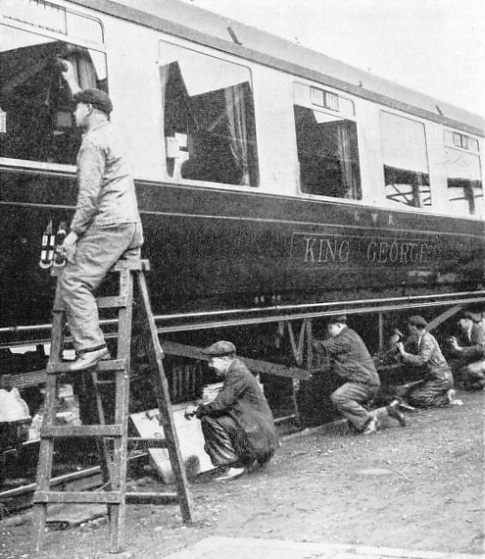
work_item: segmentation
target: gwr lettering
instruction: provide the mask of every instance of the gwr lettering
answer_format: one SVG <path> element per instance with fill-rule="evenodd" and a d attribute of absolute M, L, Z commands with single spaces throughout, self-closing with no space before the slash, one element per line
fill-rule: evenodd
<path fill-rule="evenodd" d="M 332 240 L 322 238 L 318 239 L 314 237 L 305 237 L 306 244 L 304 262 L 317 263 L 324 263 L 335 262 L 344 263 L 348 261 L 350 253 L 350 245 L 349 241 L 340 241 L 336 239 Z"/>
<path fill-rule="evenodd" d="M 426 263 L 430 249 L 428 245 L 424 243 L 408 242 L 402 242 L 372 241 L 368 244 L 367 251 L 367 259 L 369 262 L 385 264 L 386 263 Z"/>

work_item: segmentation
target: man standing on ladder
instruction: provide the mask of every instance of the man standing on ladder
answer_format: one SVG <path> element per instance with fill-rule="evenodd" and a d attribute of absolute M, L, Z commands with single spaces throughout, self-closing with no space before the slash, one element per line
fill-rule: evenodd
<path fill-rule="evenodd" d="M 81 371 L 95 366 L 100 360 L 110 357 L 99 323 L 99 318 L 94 293 L 112 266 L 120 259 L 139 258 L 143 239 L 143 233 L 137 205 L 134 183 L 126 163 L 114 137 L 109 119 L 113 107 L 109 95 L 98 89 L 80 89 L 71 63 L 63 59 L 62 76 L 70 88 L 75 105 L 74 116 L 76 125 L 84 130 L 82 142 L 77 157 L 78 194 L 75 214 L 61 249 L 68 262 L 58 280 L 58 294 L 62 299 L 77 358 L 70 366 L 70 371 Z"/>

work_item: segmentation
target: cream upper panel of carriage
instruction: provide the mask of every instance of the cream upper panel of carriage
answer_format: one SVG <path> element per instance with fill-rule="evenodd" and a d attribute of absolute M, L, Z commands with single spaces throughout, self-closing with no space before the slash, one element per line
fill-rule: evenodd
<path fill-rule="evenodd" d="M 285 72 L 120 19 L 102 15 L 102 21 L 81 7 L 77 13 L 47 2 L 12 2 L 10 12 L 4 11 L 1 39 L 2 85 L 0 92 L 0 157 L 40 165 L 74 165 L 80 135 L 73 125 L 67 90 L 61 76 L 61 60 L 68 60 L 75 66 L 81 87 L 108 89 L 114 104 L 112 121 L 138 178 L 215 188 L 236 189 L 342 203 L 372 205 L 396 210 L 466 216 L 475 219 L 483 218 L 483 191 L 481 162 L 482 140 L 345 92 Z"/>

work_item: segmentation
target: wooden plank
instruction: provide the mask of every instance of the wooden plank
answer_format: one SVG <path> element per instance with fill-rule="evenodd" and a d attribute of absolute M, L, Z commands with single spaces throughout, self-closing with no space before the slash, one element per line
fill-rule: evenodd
<path fill-rule="evenodd" d="M 64 438 L 75 437 L 121 437 L 123 433 L 123 425 L 110 424 L 108 425 L 104 425 L 94 425 L 72 426 L 53 426 L 55 425 L 48 426 L 41 430 L 41 438 L 46 437 Z"/>
<path fill-rule="evenodd" d="M 149 261 L 145 259 L 144 260 L 138 259 L 130 259 L 126 260 L 119 260 L 113 267 L 110 271 L 113 272 L 119 272 L 124 270 L 137 271 L 150 271 L 150 266 Z"/>
<path fill-rule="evenodd" d="M 112 371 L 121 370 L 125 369 L 126 365 L 126 359 L 117 359 L 115 360 L 105 360 L 99 361 L 96 367 L 100 371 Z M 47 373 L 49 374 L 66 373 L 70 372 L 69 369 L 73 361 L 67 362 L 49 363 L 47 367 Z"/>
<path fill-rule="evenodd" d="M 71 507 L 67 504 L 56 504 L 49 507 L 46 523 L 51 526 L 53 525 L 57 528 L 63 529 L 76 527 L 88 521 L 104 517 L 107 513 L 106 506 L 103 504 L 96 504 L 88 503 Z"/>
<path fill-rule="evenodd" d="M 163 365 L 163 351 L 161 347 L 152 311 L 145 278 L 143 274 L 137 274 L 138 289 L 141 301 L 142 319 L 145 323 L 146 332 L 145 339 L 145 346 L 149 349 L 148 355 L 152 370 L 153 385 L 164 428 L 164 433 L 173 471 L 175 475 L 175 482 L 179 499 L 179 504 L 183 522 L 192 523 L 193 507 L 185 470 L 182 459 L 177 433 L 175 429 L 168 385 Z"/>
<path fill-rule="evenodd" d="M 0 387 L 9 390 L 14 387 L 21 388 L 31 387 L 46 383 L 47 379 L 47 373 L 45 369 L 36 371 L 17 374 L 10 374 L 0 375 Z"/>
<path fill-rule="evenodd" d="M 442 323 L 458 313 L 465 308 L 464 305 L 456 305 L 435 318 L 427 324 L 426 329 L 427 331 L 431 331 L 437 327 Z"/>
<path fill-rule="evenodd" d="M 98 362 L 97 370 L 103 372 L 114 371 L 118 371 L 125 370 L 128 362 L 127 358 L 121 358 L 123 359 L 109 360 L 105 360 Z"/>
<path fill-rule="evenodd" d="M 117 504 L 121 504 L 121 491 L 98 492 L 86 491 L 81 492 L 63 491 L 58 492 L 46 491 L 37 491 L 34 496 L 34 504 L 59 503 L 96 503 Z"/>
<path fill-rule="evenodd" d="M 126 307 L 126 297 L 122 296 L 107 296 L 103 297 L 100 297 L 95 300 L 99 309 L 105 308 L 113 308 Z"/>
<path fill-rule="evenodd" d="M 310 380 L 313 371 L 294 367 L 288 367 L 284 365 L 243 357 L 238 355 L 238 357 L 252 372 L 259 373 L 270 374 L 283 377 L 302 380 Z M 165 353 L 174 355 L 178 355 L 195 359 L 204 360 L 208 360 L 208 357 L 202 353 L 202 349 L 193 346 L 189 346 L 169 341 L 164 341 L 162 345 Z"/>
<path fill-rule="evenodd" d="M 129 437 L 128 440 L 128 444 L 139 445 L 146 448 L 168 448 L 167 442 L 163 439 L 159 438 Z"/>
<path fill-rule="evenodd" d="M 131 504 L 157 504 L 161 505 L 170 504 L 175 504 L 179 502 L 179 497 L 177 493 L 158 493 L 150 492 L 142 493 L 126 492 L 126 503 Z"/>

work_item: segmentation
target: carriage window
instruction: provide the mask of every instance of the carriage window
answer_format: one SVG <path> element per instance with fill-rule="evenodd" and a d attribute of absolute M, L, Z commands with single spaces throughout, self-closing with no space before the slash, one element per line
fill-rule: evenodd
<path fill-rule="evenodd" d="M 424 124 L 386 112 L 381 112 L 380 114 L 385 183 L 387 200 L 415 207 L 431 206 L 431 194 Z"/>
<path fill-rule="evenodd" d="M 238 185 L 258 186 L 258 161 L 250 69 L 168 43 L 160 42 L 160 69 L 163 115 L 163 129 L 166 142 L 166 164 L 169 177 Z"/>
<path fill-rule="evenodd" d="M 445 146 L 448 192 L 448 198 L 453 210 L 460 214 L 483 215 L 484 203 L 483 186 L 481 172 L 478 141 L 463 134 L 445 131 Z"/>
<path fill-rule="evenodd" d="M 353 103 L 333 93 L 300 84 L 294 84 L 294 110 L 301 190 L 305 193 L 348 199 L 362 199 L 357 132 L 357 124 L 346 116 L 353 116 Z"/>
<path fill-rule="evenodd" d="M 74 65 L 81 88 L 97 88 L 107 90 L 105 54 L 99 52 L 8 26 L 2 26 L 0 37 L 0 116 L 2 116 L 2 126 L 0 132 L 0 157 L 53 163 L 74 164 L 80 141 L 80 132 L 76 130 L 72 116 L 71 93 L 61 77 L 61 59 L 67 59 Z"/>

